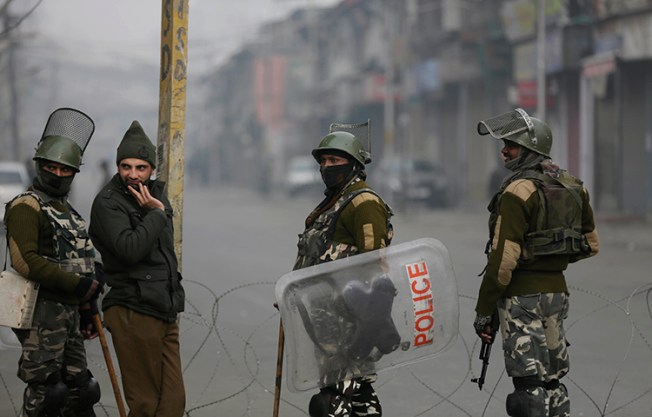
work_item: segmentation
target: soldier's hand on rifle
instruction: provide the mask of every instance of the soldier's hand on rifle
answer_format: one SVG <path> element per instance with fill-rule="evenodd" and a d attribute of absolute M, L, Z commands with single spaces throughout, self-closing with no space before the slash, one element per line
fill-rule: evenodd
<path fill-rule="evenodd" d="M 488 315 L 484 316 L 484 315 L 477 314 L 473 324 L 475 330 L 477 335 L 486 343 L 493 343 L 494 336 L 497 329 L 492 329 L 492 316 Z"/>
<path fill-rule="evenodd" d="M 481 391 L 484 384 L 490 356 L 492 344 L 496 333 L 499 327 L 498 317 L 496 311 L 494 314 L 485 316 L 477 314 L 473 324 L 476 332 L 481 339 L 482 343 L 480 350 L 479 358 L 482 362 L 482 370 L 480 376 L 472 379 L 472 382 L 477 383 Z"/>

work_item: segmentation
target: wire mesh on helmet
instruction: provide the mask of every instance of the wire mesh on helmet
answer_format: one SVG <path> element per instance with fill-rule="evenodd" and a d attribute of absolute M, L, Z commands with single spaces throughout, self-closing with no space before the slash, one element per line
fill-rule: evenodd
<path fill-rule="evenodd" d="M 525 131 L 529 131 L 531 137 L 534 136 L 534 125 L 530 117 L 523 109 L 517 108 L 512 111 L 481 121 L 477 124 L 477 130 L 480 135 L 484 135 L 491 134 L 495 139 L 500 139 L 514 135 Z"/>
<path fill-rule="evenodd" d="M 81 149 L 83 154 L 94 131 L 95 126 L 93 120 L 86 114 L 78 110 L 70 108 L 60 108 L 52 112 L 49 118 L 40 141 L 41 143 L 46 137 L 53 136 L 60 136 L 68 138 L 74 141 Z"/>
<path fill-rule="evenodd" d="M 329 133 L 332 133 L 336 131 L 344 131 L 353 134 L 357 138 L 361 138 L 365 136 L 361 133 L 365 133 L 367 137 L 367 152 L 371 153 L 371 130 L 370 121 L 369 119 L 365 122 L 353 124 L 343 123 L 332 123 L 329 127 Z"/>

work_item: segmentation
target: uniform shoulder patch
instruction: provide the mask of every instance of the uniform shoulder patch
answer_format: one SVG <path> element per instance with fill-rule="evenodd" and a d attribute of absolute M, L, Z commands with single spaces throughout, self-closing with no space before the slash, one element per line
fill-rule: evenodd
<path fill-rule="evenodd" d="M 525 202 L 532 194 L 536 192 L 536 186 L 532 180 L 526 179 L 519 179 L 514 181 L 507 186 L 504 192 L 513 194 Z"/>
<path fill-rule="evenodd" d="M 351 203 L 352 203 L 354 207 L 356 207 L 361 204 L 365 202 L 370 201 L 379 202 L 379 198 L 374 194 L 369 192 L 363 192 L 354 197 L 353 199 Z"/>
<path fill-rule="evenodd" d="M 40 205 L 38 201 L 34 196 L 27 194 L 26 194 L 17 198 L 13 201 L 11 205 L 12 207 L 16 206 L 20 204 L 24 204 L 31 208 L 35 210 L 40 210 Z"/>

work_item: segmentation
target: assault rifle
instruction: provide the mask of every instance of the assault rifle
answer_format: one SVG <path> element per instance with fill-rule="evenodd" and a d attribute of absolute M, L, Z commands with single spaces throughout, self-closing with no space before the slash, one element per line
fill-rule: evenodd
<path fill-rule="evenodd" d="M 485 342 L 483 339 L 480 351 L 479 358 L 482 362 L 482 367 L 480 376 L 477 378 L 472 378 L 472 383 L 477 383 L 480 390 L 482 390 L 485 380 L 486 373 L 488 368 L 491 349 L 493 343 L 495 339 L 499 324 L 496 311 L 496 313 L 493 314 L 491 324 L 491 342 Z"/>

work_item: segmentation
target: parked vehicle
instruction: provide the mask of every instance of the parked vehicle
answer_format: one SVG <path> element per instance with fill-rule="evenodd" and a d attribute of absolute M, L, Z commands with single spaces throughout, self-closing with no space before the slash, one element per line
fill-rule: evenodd
<path fill-rule="evenodd" d="M 286 174 L 285 181 L 285 185 L 288 195 L 293 196 L 310 193 L 315 194 L 322 191 L 324 187 L 319 170 L 319 166 L 313 157 L 309 156 L 297 156 L 290 160 Z"/>
<path fill-rule="evenodd" d="M 26 190 L 29 185 L 29 179 L 27 169 L 23 163 L 11 161 L 0 161 L 0 223 L 4 217 L 5 204 L 17 195 Z"/>
<path fill-rule="evenodd" d="M 429 160 L 416 158 L 395 158 L 383 160 L 372 174 L 373 178 L 372 184 L 378 189 L 383 197 L 389 200 L 390 204 L 398 205 L 398 204 L 415 202 L 422 203 L 430 207 L 444 207 L 448 205 L 448 183 L 444 171 Z"/>

